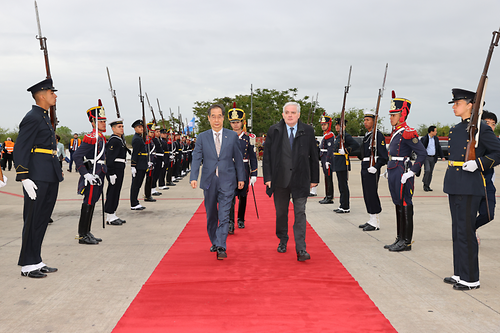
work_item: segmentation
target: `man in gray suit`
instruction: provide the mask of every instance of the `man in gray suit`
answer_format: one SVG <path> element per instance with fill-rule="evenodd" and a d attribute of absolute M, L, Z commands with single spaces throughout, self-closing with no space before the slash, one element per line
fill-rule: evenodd
<path fill-rule="evenodd" d="M 288 208 L 291 195 L 293 200 L 295 220 L 293 228 L 298 262 L 310 259 L 310 255 L 306 250 L 305 236 L 306 230 L 306 223 L 305 206 L 311 189 L 319 184 L 319 158 L 313 128 L 299 120 L 300 116 L 300 105 L 295 102 L 289 102 L 284 105 L 283 112 L 283 120 L 269 128 L 265 144 L 263 166 L 264 181 L 268 189 L 268 195 L 274 194 L 274 200 L 276 212 L 276 234 L 280 241 L 277 251 L 281 253 L 286 252 L 288 239 Z"/>
<path fill-rule="evenodd" d="M 226 242 L 229 226 L 230 210 L 236 187 L 242 190 L 246 178 L 243 159 L 239 146 L 239 139 L 236 133 L 223 127 L 224 117 L 224 107 L 218 103 L 208 108 L 208 119 L 212 129 L 199 134 L 192 156 L 192 170 L 190 176 L 190 183 L 193 189 L 196 189 L 200 165 L 203 164 L 200 186 L 204 191 L 208 235 L 212 244 L 210 252 L 217 252 L 217 259 L 221 260 L 227 258 L 226 249 Z"/>

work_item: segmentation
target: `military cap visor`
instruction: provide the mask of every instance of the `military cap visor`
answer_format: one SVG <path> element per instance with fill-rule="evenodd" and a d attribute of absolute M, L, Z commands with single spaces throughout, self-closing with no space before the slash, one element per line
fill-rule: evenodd
<path fill-rule="evenodd" d="M 139 119 L 135 121 L 134 121 L 132 125 L 130 126 L 133 128 L 137 127 L 138 126 L 143 126 L 143 121 Z"/>
<path fill-rule="evenodd" d="M 335 118 L 336 124 L 340 124 L 341 120 L 341 118 Z M 347 124 L 348 120 L 347 121 L 345 118 L 344 123 Z"/>
<path fill-rule="evenodd" d="M 108 122 L 109 126 L 111 126 L 111 127 L 116 125 L 119 124 L 123 124 L 123 119 L 119 118 L 116 118 L 112 120 L 113 121 Z"/>
<path fill-rule="evenodd" d="M 371 111 L 367 111 L 364 113 L 364 117 L 376 118 L 375 117 L 375 112 L 374 112 L 370 110 Z"/>
<path fill-rule="evenodd" d="M 32 94 L 42 90 L 51 90 L 55 92 L 58 91 L 53 87 L 53 83 L 52 79 L 48 78 L 50 79 L 46 79 L 34 85 L 27 89 L 27 91 L 31 92 Z"/>
<path fill-rule="evenodd" d="M 472 102 L 474 101 L 476 93 L 471 91 L 466 90 L 457 88 L 453 88 L 452 91 L 453 99 L 447 104 L 452 104 L 456 101 L 464 99 L 465 100 L 469 100 Z"/>

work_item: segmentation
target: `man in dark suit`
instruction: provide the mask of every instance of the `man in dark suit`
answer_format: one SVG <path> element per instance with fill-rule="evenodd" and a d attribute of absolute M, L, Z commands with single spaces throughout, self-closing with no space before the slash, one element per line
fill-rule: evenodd
<path fill-rule="evenodd" d="M 277 251 L 281 253 L 286 252 L 288 239 L 288 211 L 290 196 L 293 200 L 295 220 L 293 228 L 298 262 L 310 259 L 310 255 L 306 250 L 305 236 L 306 232 L 306 222 L 305 207 L 311 188 L 317 186 L 319 182 L 319 159 L 314 132 L 312 127 L 300 121 L 300 105 L 295 102 L 287 102 L 283 108 L 283 120 L 269 128 L 264 149 L 263 167 L 264 181 L 268 189 L 268 193 L 274 193 L 274 200 L 276 212 L 276 234 L 280 241 Z"/>
<path fill-rule="evenodd" d="M 14 158 L 16 173 L 16 181 L 22 181 L 24 196 L 24 207 L 23 214 L 24 224 L 22 238 L 22 245 L 18 265 L 22 266 L 20 275 L 32 278 L 45 278 L 46 274 L 56 272 L 56 268 L 47 267 L 42 261 L 41 250 L 43 240 L 58 194 L 59 182 L 63 180 L 62 170 L 57 157 L 57 149 L 55 133 L 51 124 L 48 113 L 49 108 L 55 105 L 57 97 L 52 79 L 47 79 L 27 89 L 31 92 L 36 103 L 19 124 L 19 132 L 14 153 Z"/>
<path fill-rule="evenodd" d="M 424 191 L 433 191 L 430 187 L 434 166 L 438 159 L 438 155 L 444 162 L 444 155 L 437 136 L 437 130 L 436 126 L 430 126 L 428 129 L 428 134 L 420 139 L 427 151 L 427 156 L 424 165 L 423 187 Z"/>
<path fill-rule="evenodd" d="M 226 243 L 229 227 L 230 210 L 236 187 L 239 189 L 243 188 L 246 177 L 243 159 L 239 146 L 239 139 L 236 133 L 223 127 L 224 117 L 224 106 L 215 103 L 208 110 L 208 119 L 212 129 L 201 133 L 198 137 L 197 143 L 193 152 L 192 169 L 189 182 L 194 190 L 197 186 L 197 182 L 200 166 L 203 160 L 203 165 L 200 186 L 204 191 L 208 235 L 212 244 L 210 252 L 217 252 L 217 259 L 221 260 L 227 258 L 226 249 Z"/>

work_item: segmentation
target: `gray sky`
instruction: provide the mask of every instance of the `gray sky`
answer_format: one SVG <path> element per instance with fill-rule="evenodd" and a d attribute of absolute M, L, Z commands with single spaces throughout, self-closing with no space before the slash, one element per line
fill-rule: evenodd
<path fill-rule="evenodd" d="M 102 0 L 74 1 L 38 0 L 42 32 L 47 41 L 54 84 L 58 91 L 57 111 L 60 124 L 78 132 L 90 130 L 85 111 L 102 99 L 109 120 L 116 116 L 108 85 L 106 69 L 108 65 L 126 128 L 126 134 L 134 133 L 129 124 L 142 116 L 138 95 L 138 76 L 142 79 L 143 91 L 147 92 L 156 111 L 158 97 L 165 114 L 180 107 L 184 118 L 192 119 L 193 102 L 250 93 L 250 87 L 283 90 L 290 88 L 299 88 L 299 98 L 319 94 L 319 104 L 331 113 L 340 111 L 349 68 L 353 66 L 350 91 L 345 107 L 374 108 L 383 77 L 385 63 L 389 63 L 385 94 L 380 106 L 386 129 L 390 128 L 387 115 L 390 104 L 391 90 L 413 102 L 408 122 L 410 126 L 435 123 L 452 124 L 458 122 L 447 102 L 451 99 L 451 90 L 454 86 L 475 91 L 483 68 L 492 32 L 500 27 L 500 0 L 478 0 L 474 2 L 461 0 L 407 1 L 386 0 L 370 1 L 294 1 L 238 1 Z M 30 0 L 9 1 L 0 0 L 0 89 L 3 106 L 0 119 L 0 127 L 14 129 L 34 102 L 26 88 L 45 78 L 43 54 L 39 49 L 34 3 Z M 500 115 L 500 48 L 496 48 L 491 62 L 485 108 Z"/>

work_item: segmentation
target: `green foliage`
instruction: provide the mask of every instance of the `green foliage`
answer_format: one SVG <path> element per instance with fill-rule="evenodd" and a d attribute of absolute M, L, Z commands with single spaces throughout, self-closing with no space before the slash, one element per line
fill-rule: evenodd
<path fill-rule="evenodd" d="M 428 125 L 424 124 L 419 124 L 419 125 L 416 129 L 418 133 L 420 136 L 424 136 L 428 134 L 428 128 L 432 125 L 436 126 L 437 130 L 437 136 L 448 136 L 450 129 L 450 125 L 443 125 L 438 122 L 436 124 L 432 124 Z"/>
<path fill-rule="evenodd" d="M 14 143 L 17 139 L 19 130 L 17 126 L 12 132 L 11 130 L 3 128 L 0 127 L 0 142 L 3 146 L 3 142 L 6 141 L 7 137 L 10 137 Z"/>
<path fill-rule="evenodd" d="M 73 138 L 73 133 L 70 128 L 69 128 L 65 126 L 61 126 L 56 128 L 56 134 L 58 134 L 61 138 L 60 142 L 64 144 L 66 147 L 69 143 L 71 138 Z"/>
<path fill-rule="evenodd" d="M 282 112 L 285 102 L 294 101 L 301 105 L 301 113 L 300 118 L 302 122 L 314 124 L 316 135 L 322 135 L 319 119 L 325 110 L 318 105 L 312 115 L 312 122 L 308 121 L 309 114 L 312 113 L 311 104 L 307 95 L 301 99 L 297 99 L 298 88 L 292 88 L 284 91 L 279 91 L 272 89 L 255 89 L 253 96 L 253 127 L 251 132 L 259 136 L 267 132 L 270 126 L 279 122 L 282 118 Z M 233 102 L 236 102 L 236 107 L 245 111 L 247 121 L 250 117 L 251 95 L 237 95 L 233 98 L 229 97 L 217 98 L 211 101 L 201 101 L 195 102 L 193 109 L 196 118 L 196 132 L 200 133 L 210 128 L 207 111 L 211 104 L 221 104 L 225 107 L 226 111 L 233 108 Z M 224 121 L 224 127 L 231 129 L 227 116 Z"/>
<path fill-rule="evenodd" d="M 345 111 L 345 119 L 347 120 L 346 129 L 347 133 L 353 136 L 364 136 L 367 131 L 364 125 L 364 117 L 365 109 L 351 108 Z M 379 116 L 377 123 L 377 129 L 383 133 L 385 133 L 385 129 L 382 124 L 383 118 Z M 333 113 L 333 123 L 332 128 L 334 130 L 335 118 L 341 118 L 341 112 Z"/>

